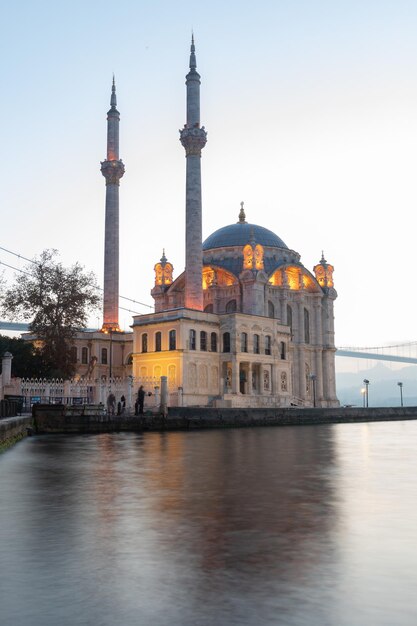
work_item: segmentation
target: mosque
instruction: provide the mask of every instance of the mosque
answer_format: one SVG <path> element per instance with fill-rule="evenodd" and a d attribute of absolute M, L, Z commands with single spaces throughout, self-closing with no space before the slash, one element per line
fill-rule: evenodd
<path fill-rule="evenodd" d="M 125 168 L 119 157 L 119 118 L 114 81 L 108 115 L 107 158 L 100 166 L 106 181 L 106 205 L 103 325 L 101 331 L 91 334 L 89 347 L 84 346 L 84 364 L 79 367 L 80 373 L 104 372 L 113 353 L 113 375 L 132 373 L 136 381 L 167 376 L 170 393 L 183 406 L 244 407 L 295 406 L 338 406 L 335 383 L 334 301 L 337 296 L 333 281 L 333 267 L 322 257 L 312 272 L 303 266 L 298 253 L 290 248 L 272 231 L 247 220 L 243 201 L 236 222 L 218 229 L 202 242 L 201 154 L 207 139 L 206 129 L 200 123 L 200 76 L 197 71 L 194 40 L 192 40 L 189 69 L 186 79 L 187 103 L 186 123 L 180 133 L 180 140 L 186 154 L 185 271 L 174 278 L 173 267 L 164 254 L 154 267 L 155 279 L 151 292 L 155 303 L 154 313 L 133 316 L 132 333 L 120 332 L 118 320 L 119 282 L 119 184 Z M 87 336 L 82 332 L 76 342 L 81 353 Z"/>

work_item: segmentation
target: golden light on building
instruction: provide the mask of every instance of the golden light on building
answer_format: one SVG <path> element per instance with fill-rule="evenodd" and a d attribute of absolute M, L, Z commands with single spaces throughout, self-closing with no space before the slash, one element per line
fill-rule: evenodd
<path fill-rule="evenodd" d="M 324 257 L 322 252 L 322 257 L 320 263 L 313 268 L 315 275 L 317 281 L 321 287 L 334 288 L 333 276 L 334 268 L 332 265 L 328 264 Z"/>
<path fill-rule="evenodd" d="M 300 290 L 300 270 L 299 268 L 290 266 L 286 268 L 286 273 L 287 281 L 288 285 L 291 290 Z"/>
<path fill-rule="evenodd" d="M 172 284 L 173 280 L 173 265 L 166 260 L 165 249 L 159 263 L 154 266 L 155 276 L 155 286 L 168 285 Z"/>
<path fill-rule="evenodd" d="M 254 254 L 252 246 L 248 243 L 243 249 L 243 258 L 244 256 L 243 265 L 243 269 L 252 269 L 253 267 L 254 258 Z"/>
<path fill-rule="evenodd" d="M 282 286 L 283 282 L 282 279 L 282 274 L 281 270 L 276 270 L 273 275 L 269 278 L 269 283 L 273 285 L 274 286 Z"/>
<path fill-rule="evenodd" d="M 255 268 L 258 270 L 263 270 L 264 268 L 264 252 L 263 247 L 259 244 L 258 243 L 255 247 L 254 255 L 255 261 Z"/>

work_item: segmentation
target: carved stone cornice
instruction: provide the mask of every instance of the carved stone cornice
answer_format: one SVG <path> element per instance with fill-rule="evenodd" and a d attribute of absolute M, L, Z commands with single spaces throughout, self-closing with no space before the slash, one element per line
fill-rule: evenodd
<path fill-rule="evenodd" d="M 207 141 L 207 133 L 205 130 L 204 126 L 200 128 L 189 128 L 185 125 L 184 128 L 178 132 L 180 132 L 180 140 L 186 152 L 186 156 L 193 155 L 201 156 L 201 150 L 205 145 Z"/>
<path fill-rule="evenodd" d="M 119 185 L 120 178 L 124 175 L 125 171 L 125 167 L 122 160 L 114 160 L 110 161 L 106 160 L 106 161 L 101 162 L 101 172 L 106 179 L 106 185 L 113 184 Z"/>

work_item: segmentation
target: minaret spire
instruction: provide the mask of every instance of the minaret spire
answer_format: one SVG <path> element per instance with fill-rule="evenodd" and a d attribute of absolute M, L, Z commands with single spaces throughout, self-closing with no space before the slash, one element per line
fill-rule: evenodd
<path fill-rule="evenodd" d="M 106 180 L 105 230 L 104 273 L 103 318 L 102 331 L 119 331 L 118 315 L 119 309 L 119 182 L 125 171 L 124 165 L 119 156 L 119 129 L 120 115 L 117 109 L 115 79 L 113 74 L 112 88 L 110 101 L 111 107 L 107 115 L 107 159 L 101 163 L 101 171 Z"/>
<path fill-rule="evenodd" d="M 113 73 L 112 90 L 110 103 L 111 105 L 111 109 L 116 109 L 117 105 L 116 92 L 115 80 L 115 76 Z"/>
<path fill-rule="evenodd" d="M 185 149 L 187 162 L 186 171 L 186 256 L 185 279 L 185 307 L 198 310 L 203 310 L 203 298 L 202 275 L 203 262 L 202 243 L 202 206 L 201 183 L 201 151 L 206 143 L 207 134 L 204 127 L 200 127 L 200 76 L 196 70 L 197 66 L 195 52 L 194 35 L 191 37 L 190 70 L 186 77 L 187 94 L 186 123 L 180 133 L 180 141 Z"/>

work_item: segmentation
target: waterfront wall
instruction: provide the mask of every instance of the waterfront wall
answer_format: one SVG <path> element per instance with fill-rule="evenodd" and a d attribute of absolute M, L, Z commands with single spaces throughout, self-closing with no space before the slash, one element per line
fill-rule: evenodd
<path fill-rule="evenodd" d="M 33 428 L 33 420 L 32 416 L 22 416 L 20 417 L 14 417 L 2 419 L 0 421 L 0 451 L 1 451 L 13 445 L 28 434 L 28 432 L 32 432 Z"/>
<path fill-rule="evenodd" d="M 133 415 L 113 416 L 102 415 L 100 410 L 84 408 L 67 410 L 61 406 L 36 406 L 34 423 L 35 431 L 39 433 L 92 433 L 134 431 L 190 430 L 197 429 L 264 426 L 307 425 L 337 423 L 349 423 L 404 420 L 417 419 L 417 407 L 373 408 L 364 409 L 356 408 L 309 409 L 305 408 L 247 409 L 225 408 L 221 409 L 180 407 L 170 409 L 168 417 L 164 418 L 156 414 L 149 414 L 139 418 Z"/>

